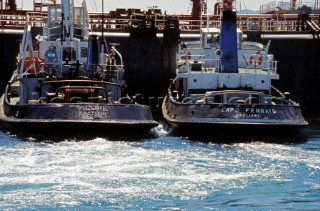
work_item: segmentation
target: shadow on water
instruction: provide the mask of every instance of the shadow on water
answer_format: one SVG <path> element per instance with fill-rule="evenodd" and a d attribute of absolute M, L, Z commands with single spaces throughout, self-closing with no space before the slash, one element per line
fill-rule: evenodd
<path fill-rule="evenodd" d="M 104 131 L 86 132 L 82 131 L 76 132 L 63 132 L 49 133 L 40 131 L 36 133 L 37 132 L 28 132 L 22 131 L 4 130 L 0 125 L 0 130 L 9 135 L 14 136 L 18 138 L 23 141 L 42 142 L 51 143 L 55 142 L 72 141 L 89 141 L 98 138 L 102 138 L 108 141 L 124 141 L 131 142 L 140 141 L 144 141 L 155 138 L 159 135 L 153 130 L 148 131 L 150 132 L 139 133 L 141 132 L 116 131 Z"/>
<path fill-rule="evenodd" d="M 306 128 L 302 130 L 302 134 L 303 133 L 311 137 L 320 138 L 320 120 L 308 120 L 309 124 L 310 125 Z"/>
<path fill-rule="evenodd" d="M 241 143 L 256 142 L 273 143 L 284 144 L 301 144 L 307 142 L 311 136 L 310 131 L 315 132 L 308 127 L 295 134 L 272 135 L 262 134 L 239 133 L 235 134 L 227 131 L 225 132 L 218 131 L 220 132 L 210 131 L 188 130 L 188 131 L 173 127 L 168 126 L 167 128 L 169 137 L 170 136 L 180 137 L 182 139 L 186 139 L 191 141 L 195 141 L 208 143 L 227 144 Z M 318 133 L 320 136 L 320 132 L 318 129 Z"/>
<path fill-rule="evenodd" d="M 49 133 L 41 131 L 36 133 L 32 132 L 10 131 L 6 130 L 0 126 L 0 130 L 5 134 L 16 137 L 22 141 L 46 142 L 79 141 L 89 141 L 98 138 L 102 138 L 108 141 L 119 141 L 136 142 L 145 141 L 158 138 L 159 136 L 168 137 L 178 137 L 179 139 L 207 143 L 217 143 L 230 144 L 237 143 L 260 142 L 270 143 L 289 144 L 301 144 L 310 141 L 320 140 L 320 122 L 311 122 L 307 128 L 302 129 L 299 133 L 292 135 L 261 135 L 257 134 L 253 135 L 249 133 L 237 134 L 232 134 L 228 131 L 224 133 L 216 133 L 216 131 L 210 130 L 206 131 L 196 130 L 181 130 L 175 127 L 168 125 L 163 119 L 159 118 L 156 120 L 160 123 L 158 127 L 152 129 L 148 132 L 141 132 L 121 130 L 119 131 L 105 131 L 85 132 L 81 131 L 71 132 L 63 132 Z"/>

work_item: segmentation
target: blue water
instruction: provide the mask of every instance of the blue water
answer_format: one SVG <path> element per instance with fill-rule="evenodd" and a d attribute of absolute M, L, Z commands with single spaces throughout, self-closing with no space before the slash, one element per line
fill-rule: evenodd
<path fill-rule="evenodd" d="M 32 210 L 36 209 L 55 210 L 210 210 L 320 210 L 320 125 L 314 124 L 305 129 L 298 135 L 287 137 L 218 137 L 213 134 L 208 134 L 202 137 L 197 135 L 175 133 L 163 123 L 149 134 L 142 136 L 111 135 L 85 136 L 78 134 L 54 134 L 54 136 L 25 134 L 13 134 L 0 129 L 0 210 Z"/>

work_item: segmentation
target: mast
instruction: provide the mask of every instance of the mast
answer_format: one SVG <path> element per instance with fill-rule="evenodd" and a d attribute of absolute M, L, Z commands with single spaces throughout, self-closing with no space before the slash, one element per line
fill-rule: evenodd
<path fill-rule="evenodd" d="M 63 40 L 71 40 L 73 37 L 73 16 L 71 8 L 71 4 L 73 9 L 73 0 L 72 3 L 69 1 L 71 0 L 63 0 L 61 1 L 62 5 L 62 14 L 63 24 L 62 22 L 63 28 Z"/>
<path fill-rule="evenodd" d="M 99 64 L 103 65 L 104 63 L 105 65 L 104 58 L 105 43 L 104 36 L 104 0 L 102 0 L 102 15 L 101 20 L 102 18 L 101 22 L 102 20 L 101 27 L 101 34 L 102 32 L 100 44 L 99 57 Z"/>
<path fill-rule="evenodd" d="M 223 0 L 223 9 L 221 19 L 220 45 L 220 49 L 222 52 L 221 63 L 223 68 L 219 71 L 226 73 L 238 73 L 238 64 L 237 41 L 237 32 L 236 13 L 233 9 L 233 0 Z"/>
<path fill-rule="evenodd" d="M 102 40 L 104 40 L 104 0 L 102 0 Z"/>

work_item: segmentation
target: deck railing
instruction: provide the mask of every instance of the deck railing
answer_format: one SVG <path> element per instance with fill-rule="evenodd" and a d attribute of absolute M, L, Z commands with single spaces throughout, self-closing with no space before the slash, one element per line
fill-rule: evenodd
<path fill-rule="evenodd" d="M 187 63 L 191 64 L 191 68 L 187 71 L 192 71 L 193 65 L 200 66 L 198 67 L 202 66 L 204 68 L 200 70 L 202 71 L 216 71 L 220 68 L 217 67 L 221 65 L 221 60 L 219 59 L 213 59 L 205 58 L 205 55 L 200 54 L 198 55 L 187 55 L 186 54 L 184 58 L 182 54 L 182 59 L 179 60 L 177 64 L 179 68 L 182 64 L 187 64 Z M 265 58 L 261 60 L 261 64 L 259 61 L 255 61 L 251 62 L 250 60 L 252 55 L 246 54 L 248 55 L 243 55 L 243 57 L 242 58 L 238 58 L 238 67 L 241 68 L 249 69 L 254 70 L 262 69 L 267 72 L 265 73 L 268 74 L 273 75 L 277 74 L 277 61 L 265 59 Z M 183 68 L 182 72 L 186 71 L 185 67 L 181 67 Z"/>
<path fill-rule="evenodd" d="M 296 31 L 305 31 L 309 29 L 300 27 L 302 25 L 301 20 L 298 20 L 298 16 L 290 16 L 282 15 L 281 18 L 276 15 L 257 15 L 249 16 L 247 15 L 239 17 L 238 26 L 242 31 L 257 31 L 266 32 L 281 31 L 285 32 Z M 27 15 L 6 15 L 4 14 L 0 15 L 0 27 L 3 29 L 19 29 L 23 30 L 27 21 L 31 26 L 38 27 L 44 27 L 43 19 L 44 17 L 43 13 L 35 12 L 28 12 Z M 128 31 L 133 23 L 140 23 L 145 21 L 144 19 L 124 18 L 105 18 L 102 26 L 100 18 L 90 18 L 89 22 L 89 28 L 93 31 L 101 31 L 102 27 L 107 31 Z M 204 27 L 213 27 L 220 28 L 220 20 L 204 20 L 180 19 L 177 16 L 179 23 L 179 27 L 182 33 L 184 32 L 193 33 L 200 33 L 200 29 Z M 160 31 L 163 30 L 167 22 L 166 16 L 155 16 L 153 20 L 146 20 L 148 21 L 152 21 L 153 27 Z M 310 15 L 311 20 L 317 24 L 320 22 L 319 15 Z"/>
<path fill-rule="evenodd" d="M 286 11 L 292 11 L 296 10 L 296 12 L 301 13 L 306 13 L 320 9 L 320 2 L 319 0 L 311 1 L 302 1 L 300 0 L 295 3 L 291 2 L 286 2 L 282 1 L 278 2 L 274 1 L 264 4 L 260 6 L 260 13 L 270 13 L 276 11 L 281 11 L 279 10 Z"/>

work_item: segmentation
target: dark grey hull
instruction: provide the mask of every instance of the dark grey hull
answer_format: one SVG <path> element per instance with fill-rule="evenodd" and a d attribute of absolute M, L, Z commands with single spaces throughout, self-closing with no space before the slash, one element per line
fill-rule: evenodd
<path fill-rule="evenodd" d="M 268 135 L 287 134 L 293 134 L 297 132 L 308 125 L 308 124 L 303 117 L 299 106 L 289 105 L 259 105 L 219 104 L 189 104 L 176 102 L 166 97 L 164 100 L 162 107 L 162 112 L 164 117 L 167 122 L 183 130 L 207 132 L 221 134 L 230 134 L 230 133 L 251 135 L 256 134 L 260 135 L 264 134 Z"/>
<path fill-rule="evenodd" d="M 3 95 L 0 101 L 0 121 L 4 127 L 11 130 L 43 132 L 64 132 L 82 132 L 97 131 L 101 132 L 106 131 L 120 131 L 143 132 L 148 131 L 159 124 L 153 120 L 150 108 L 147 106 L 136 104 L 115 104 L 93 103 L 60 103 L 40 104 L 18 105 L 11 105 L 6 102 Z"/>

